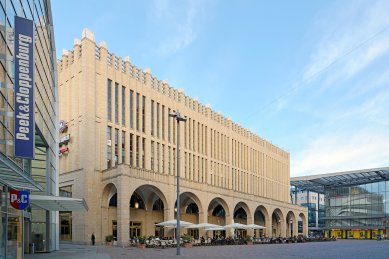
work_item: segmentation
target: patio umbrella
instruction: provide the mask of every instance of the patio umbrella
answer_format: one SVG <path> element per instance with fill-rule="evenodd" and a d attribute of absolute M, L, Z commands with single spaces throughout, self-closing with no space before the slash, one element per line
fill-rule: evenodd
<path fill-rule="evenodd" d="M 250 224 L 246 226 L 248 229 L 255 229 L 253 230 L 258 229 L 265 229 L 266 227 L 254 224 Z"/>
<path fill-rule="evenodd" d="M 196 229 L 199 228 L 206 228 L 221 227 L 221 226 L 209 223 L 201 223 L 199 224 L 193 224 L 189 226 L 185 227 L 186 228 Z"/>
<path fill-rule="evenodd" d="M 219 226 L 217 227 L 205 228 L 205 231 L 221 231 L 225 230 L 225 228 L 221 226 Z"/>
<path fill-rule="evenodd" d="M 238 223 L 234 223 L 224 226 L 224 228 L 228 228 L 239 229 L 247 229 L 247 225 L 242 224 Z"/>
<path fill-rule="evenodd" d="M 176 227 L 177 225 L 177 220 L 175 219 L 173 220 L 171 220 L 155 224 L 156 226 L 171 227 Z M 189 222 L 188 222 L 180 220 L 180 227 L 187 227 L 189 226 L 194 224 Z"/>

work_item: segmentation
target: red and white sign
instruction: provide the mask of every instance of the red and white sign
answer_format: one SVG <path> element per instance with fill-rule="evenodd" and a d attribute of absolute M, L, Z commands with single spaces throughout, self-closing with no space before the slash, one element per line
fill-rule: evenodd
<path fill-rule="evenodd" d="M 10 205 L 16 209 L 23 210 L 28 207 L 29 203 L 29 193 L 28 191 L 24 191 L 12 190 L 10 192 Z"/>

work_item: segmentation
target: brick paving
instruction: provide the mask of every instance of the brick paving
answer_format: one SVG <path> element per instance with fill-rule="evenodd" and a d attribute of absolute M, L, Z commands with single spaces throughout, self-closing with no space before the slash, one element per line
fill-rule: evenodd
<path fill-rule="evenodd" d="M 339 240 L 335 242 L 321 242 L 288 244 L 272 244 L 256 245 L 216 246 L 185 248 L 181 248 L 181 258 L 237 258 L 241 259 L 246 258 L 346 258 L 360 259 L 370 258 L 389 258 L 389 240 L 380 241 L 366 240 Z M 25 255 L 25 259 L 59 259 L 82 258 L 89 259 L 93 258 L 98 259 L 119 258 L 117 259 L 132 258 L 140 259 L 145 258 L 178 258 L 175 248 L 168 248 L 164 249 L 150 248 L 143 250 L 132 247 L 125 248 L 119 247 L 93 246 L 88 246 L 68 244 L 61 244 L 61 250 L 49 253 L 29 255 Z"/>

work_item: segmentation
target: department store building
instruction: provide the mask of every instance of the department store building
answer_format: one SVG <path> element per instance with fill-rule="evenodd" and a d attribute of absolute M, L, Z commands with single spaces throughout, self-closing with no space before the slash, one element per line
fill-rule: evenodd
<path fill-rule="evenodd" d="M 177 132 L 177 122 L 168 115 L 178 109 L 188 120 L 180 123 L 180 145 L 181 219 L 194 223 L 208 222 L 224 226 L 236 222 L 247 224 L 255 223 L 267 228 L 253 233 L 242 231 L 241 235 L 289 236 L 298 234 L 298 220 L 303 222 L 303 234 L 307 234 L 307 208 L 291 204 L 290 193 L 290 154 L 266 140 L 261 138 L 196 100 L 185 95 L 184 91 L 172 88 L 167 82 L 155 78 L 149 69 L 142 70 L 131 63 L 129 57 L 121 58 L 108 51 L 106 42 L 96 43 L 92 32 L 85 28 L 81 40 L 76 39 L 72 50 L 64 52 L 57 64 L 59 81 L 59 116 L 68 130 L 60 136 L 60 192 L 69 197 L 85 198 L 89 208 L 86 213 L 61 212 L 61 239 L 88 244 L 94 232 L 97 242 L 103 242 L 106 235 L 113 235 L 119 244 L 127 245 L 130 238 L 138 235 L 155 236 L 173 236 L 173 229 L 157 227 L 156 223 L 176 218 Z M 194 236 L 204 235 L 203 230 L 182 230 Z"/>

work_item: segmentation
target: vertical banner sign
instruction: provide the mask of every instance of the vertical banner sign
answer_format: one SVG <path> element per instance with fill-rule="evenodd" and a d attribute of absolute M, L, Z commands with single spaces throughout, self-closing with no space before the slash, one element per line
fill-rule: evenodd
<path fill-rule="evenodd" d="M 15 106 L 14 115 L 15 130 L 14 131 L 14 139 L 15 157 L 34 159 L 35 153 L 35 131 L 34 108 L 34 34 L 33 21 L 21 17 L 15 16 L 15 23 L 14 27 L 15 31 L 14 44 L 15 48 L 14 52 L 15 60 L 15 79 L 14 102 Z"/>

